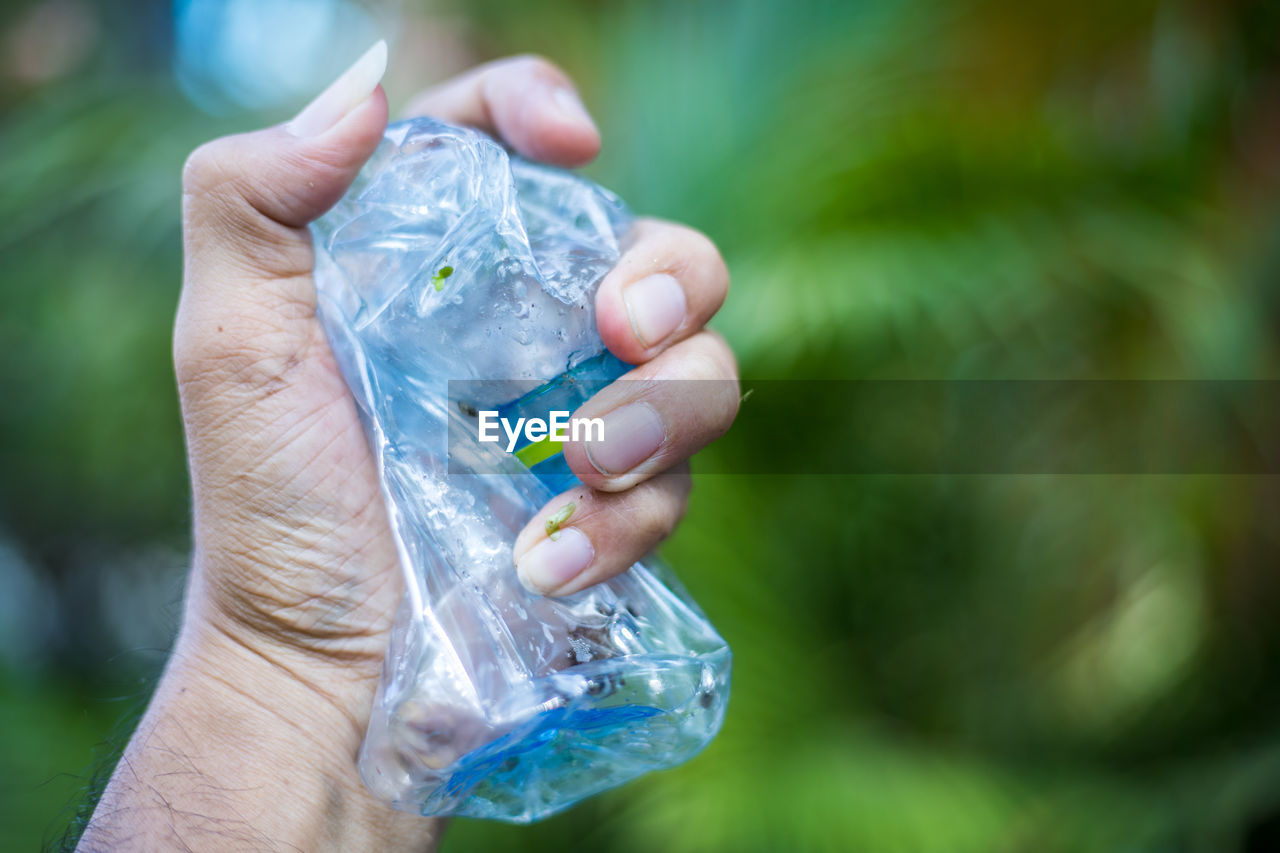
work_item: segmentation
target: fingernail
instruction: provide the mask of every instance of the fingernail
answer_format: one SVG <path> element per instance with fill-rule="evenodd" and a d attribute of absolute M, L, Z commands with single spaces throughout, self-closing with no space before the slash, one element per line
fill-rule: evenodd
<path fill-rule="evenodd" d="M 288 132 L 295 136 L 304 138 L 318 136 L 333 127 L 355 108 L 369 97 L 381 80 L 387 68 L 387 46 L 385 40 L 380 40 L 373 46 L 286 125 Z"/>
<path fill-rule="evenodd" d="M 551 96 L 555 109 L 563 120 L 572 123 L 585 124 L 595 129 L 594 122 L 577 93 L 571 88 L 564 86 L 555 86 Z"/>
<path fill-rule="evenodd" d="M 652 275 L 629 284 L 623 290 L 623 298 L 633 330 L 642 344 L 648 347 L 661 342 L 682 324 L 686 311 L 686 299 L 682 288 L 674 277 L 666 273 Z"/>
<path fill-rule="evenodd" d="M 647 403 L 635 403 L 624 406 L 609 413 L 603 419 L 603 440 L 583 442 L 590 463 L 603 475 L 616 476 L 630 470 L 654 454 L 665 439 L 665 428 L 656 411 Z"/>
<path fill-rule="evenodd" d="M 570 527 L 561 529 L 555 539 L 548 538 L 541 541 L 522 556 L 517 565 L 517 574 L 524 587 L 537 594 L 546 594 L 561 588 L 584 571 L 594 558 L 594 550 L 588 537 L 577 528 Z"/>

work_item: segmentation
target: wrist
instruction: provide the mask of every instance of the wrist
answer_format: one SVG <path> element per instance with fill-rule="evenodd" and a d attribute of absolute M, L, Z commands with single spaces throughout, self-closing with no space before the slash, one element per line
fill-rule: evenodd
<path fill-rule="evenodd" d="M 240 723 L 223 736 L 262 741 L 256 744 L 261 756 L 284 768 L 296 764 L 327 771 L 354 765 L 375 685 L 341 672 L 341 680 L 326 677 L 330 669 L 307 659 L 306 653 L 284 648 L 203 620 L 185 625 L 151 703 L 154 708 L 202 731 L 223 726 L 217 717 Z M 363 707 L 357 707 L 357 693 L 365 693 Z"/>
<path fill-rule="evenodd" d="M 314 684 L 310 672 L 302 678 L 290 670 L 290 660 L 261 655 L 253 646 L 204 622 L 187 623 L 151 703 L 115 773 L 81 845 L 87 849 L 113 846 L 124 838 L 159 845 L 182 842 L 198 849 L 238 848 L 248 844 L 257 849 L 383 849 L 432 847 L 442 824 L 399 812 L 372 798 L 359 779 L 356 761 L 367 709 L 358 716 Z"/>

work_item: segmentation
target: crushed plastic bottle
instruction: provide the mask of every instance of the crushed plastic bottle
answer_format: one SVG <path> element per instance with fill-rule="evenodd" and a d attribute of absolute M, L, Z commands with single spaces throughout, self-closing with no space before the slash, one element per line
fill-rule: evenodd
<path fill-rule="evenodd" d="M 603 348 L 595 324 L 594 295 L 600 279 L 619 258 L 618 239 L 631 217 L 619 199 L 579 176 L 512 156 L 486 135 L 429 119 L 415 119 L 393 125 L 345 198 L 313 226 L 320 311 L 333 350 L 361 412 L 374 451 L 407 584 L 360 757 L 360 773 L 371 791 L 399 808 L 427 815 L 459 815 L 519 822 L 538 820 L 644 773 L 684 762 L 705 747 L 720 728 L 729 694 L 730 649 L 664 567 L 648 558 L 614 579 L 561 599 L 528 593 L 516 579 L 511 553 L 515 535 L 543 504 L 576 480 L 558 455 L 535 462 L 533 471 L 500 447 L 456 438 L 476 435 L 474 416 L 479 408 L 530 414 L 552 408 L 573 410 L 588 393 L 627 369 Z"/>

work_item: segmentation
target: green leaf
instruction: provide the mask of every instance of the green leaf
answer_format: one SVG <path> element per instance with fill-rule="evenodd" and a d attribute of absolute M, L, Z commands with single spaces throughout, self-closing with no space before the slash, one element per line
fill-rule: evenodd
<path fill-rule="evenodd" d="M 546 532 L 549 538 L 555 539 L 562 525 L 570 519 L 576 510 L 576 502 L 571 501 L 559 510 L 548 519 L 545 526 Z"/>
<path fill-rule="evenodd" d="M 443 289 L 444 280 L 450 277 L 454 271 L 453 267 L 447 265 L 438 270 L 431 280 L 434 286 L 436 291 L 439 292 Z"/>

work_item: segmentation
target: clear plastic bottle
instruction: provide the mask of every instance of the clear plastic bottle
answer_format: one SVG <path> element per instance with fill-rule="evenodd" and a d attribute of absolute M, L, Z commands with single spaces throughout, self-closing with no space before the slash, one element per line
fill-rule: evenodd
<path fill-rule="evenodd" d="M 424 118 L 395 124 L 346 197 L 314 227 L 320 309 L 335 354 L 362 413 L 376 458 L 407 585 L 360 759 L 362 775 L 371 791 L 406 811 L 528 822 L 550 815 L 591 794 L 692 757 L 714 737 L 723 719 L 729 692 L 730 650 L 689 597 L 657 562 L 645 560 L 617 578 L 562 599 L 528 593 L 516 579 L 510 552 L 516 534 L 546 501 L 578 481 L 556 455 L 529 468 L 497 445 L 476 442 L 475 413 L 482 408 L 543 417 L 550 408 L 572 410 L 591 392 L 627 369 L 602 346 L 595 324 L 594 294 L 600 279 L 619 258 L 618 238 L 631 216 L 615 197 L 581 177 L 512 156 L 485 135 Z"/>

